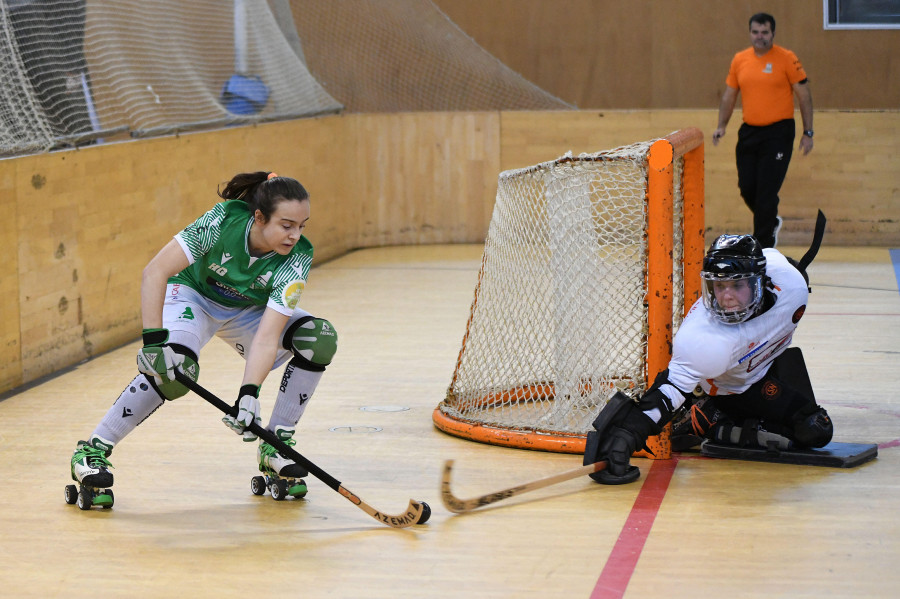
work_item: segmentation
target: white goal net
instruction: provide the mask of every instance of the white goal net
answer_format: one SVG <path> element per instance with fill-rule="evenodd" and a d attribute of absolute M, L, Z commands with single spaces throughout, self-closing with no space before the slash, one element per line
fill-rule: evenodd
<path fill-rule="evenodd" d="M 435 424 L 447 432 L 492 443 L 541 448 L 544 440 L 562 438 L 563 450 L 577 451 L 578 444 L 565 443 L 566 438 L 583 439 L 600 409 L 617 389 L 633 396 L 647 388 L 648 312 L 652 299 L 648 257 L 649 203 L 654 200 L 648 195 L 648 153 L 655 140 L 594 154 L 564 157 L 530 167 L 500 173 L 494 211 L 485 243 L 480 274 L 463 343 L 447 395 L 435 412 Z M 684 306 L 682 157 L 674 157 L 672 184 L 672 218 L 670 332 L 679 325 Z"/>
<path fill-rule="evenodd" d="M 162 135 L 234 125 L 314 116 L 342 111 L 359 112 L 570 109 L 574 107 L 529 83 L 479 46 L 428 0 L 0 0 L 0 157 L 40 152 L 102 141 Z"/>
<path fill-rule="evenodd" d="M 0 95 L 0 155 L 45 150 L 122 133 L 139 137 L 251 122 L 299 117 L 339 111 L 342 107 L 308 72 L 287 3 L 272 0 L 42 0 L 0 0 Z"/>

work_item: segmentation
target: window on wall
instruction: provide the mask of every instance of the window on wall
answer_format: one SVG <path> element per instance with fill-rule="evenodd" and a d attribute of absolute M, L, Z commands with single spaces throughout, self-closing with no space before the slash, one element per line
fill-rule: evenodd
<path fill-rule="evenodd" d="M 824 0 L 824 29 L 900 29 L 900 0 Z"/>

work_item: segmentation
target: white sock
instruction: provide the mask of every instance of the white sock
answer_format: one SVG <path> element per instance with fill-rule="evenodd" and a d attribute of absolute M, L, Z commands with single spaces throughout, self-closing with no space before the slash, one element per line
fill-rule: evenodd
<path fill-rule="evenodd" d="M 93 433 L 112 443 L 116 444 L 131 432 L 152 413 L 162 405 L 164 401 L 156 390 L 152 387 L 144 374 L 139 374 L 124 390 L 97 426 Z"/>
<path fill-rule="evenodd" d="M 275 426 L 283 426 L 295 428 L 318 384 L 323 375 L 321 371 L 317 372 L 306 370 L 298 367 L 294 364 L 288 363 L 284 372 L 268 427 L 269 430 L 274 430 Z"/>

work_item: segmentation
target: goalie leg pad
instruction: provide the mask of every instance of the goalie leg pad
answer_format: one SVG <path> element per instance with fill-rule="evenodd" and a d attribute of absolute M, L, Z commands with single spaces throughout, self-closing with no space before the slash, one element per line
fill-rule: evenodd
<path fill-rule="evenodd" d="M 852 468 L 876 458 L 877 454 L 877 444 L 861 444 L 832 442 L 821 448 L 814 449 L 794 448 L 786 450 L 771 448 L 766 449 L 749 447 L 743 448 L 730 445 L 721 445 L 711 440 L 705 440 L 701 446 L 701 454 L 708 457 L 803 465 L 845 468 Z"/>
<path fill-rule="evenodd" d="M 163 384 L 158 384 L 153 377 L 146 377 L 164 399 L 170 401 L 181 397 L 187 394 L 189 389 L 176 380 Z M 192 355 L 185 354 L 183 363 L 180 368 L 190 379 L 196 382 L 199 376 L 199 365 L 196 360 Z"/>
<path fill-rule="evenodd" d="M 817 448 L 823 447 L 831 441 L 833 434 L 833 424 L 825 409 L 818 406 L 807 406 L 794 415 L 793 436 L 796 440 L 797 444 L 804 447 Z"/>
<path fill-rule="evenodd" d="M 775 359 L 769 371 L 786 385 L 795 390 L 805 397 L 814 402 L 815 397 L 801 349 L 797 347 L 792 347 L 787 349 Z"/>
<path fill-rule="evenodd" d="M 294 356 L 293 363 L 304 369 L 316 372 L 324 371 L 331 362 L 337 350 L 337 343 L 338 339 L 336 330 L 330 322 L 324 319 L 308 316 L 304 316 L 289 326 L 285 332 L 282 342 L 283 347 L 291 351 Z"/>

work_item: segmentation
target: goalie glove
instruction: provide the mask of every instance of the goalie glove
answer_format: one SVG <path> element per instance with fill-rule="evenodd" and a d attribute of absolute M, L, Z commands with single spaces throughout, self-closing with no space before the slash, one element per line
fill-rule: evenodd
<path fill-rule="evenodd" d="M 223 423 L 236 433 L 242 435 L 245 442 L 251 442 L 257 440 L 257 435 L 246 429 L 252 421 L 261 424 L 260 411 L 260 404 L 258 398 L 260 386 L 251 384 L 241 386 L 238 399 L 233 406 L 237 411 L 236 416 L 228 415 L 222 418 Z"/>
<path fill-rule="evenodd" d="M 587 436 L 583 463 L 587 465 L 603 460 L 607 461 L 607 469 L 588 475 L 595 481 L 602 484 L 623 484 L 633 482 L 639 478 L 640 472 L 638 468 L 630 465 L 630 458 L 637 449 L 647 449 L 646 441 L 649 436 L 659 434 L 661 429 L 650 417 L 645 414 L 631 398 L 621 392 L 617 392 L 604 407 L 593 422 L 594 430 L 589 432 Z"/>
<path fill-rule="evenodd" d="M 143 329 L 142 336 L 144 345 L 137 355 L 137 363 L 138 369 L 141 373 L 156 378 L 158 383 L 165 384 L 175 380 L 174 369 L 181 366 L 184 361 L 184 356 L 178 353 L 167 345 L 168 329 Z"/>

